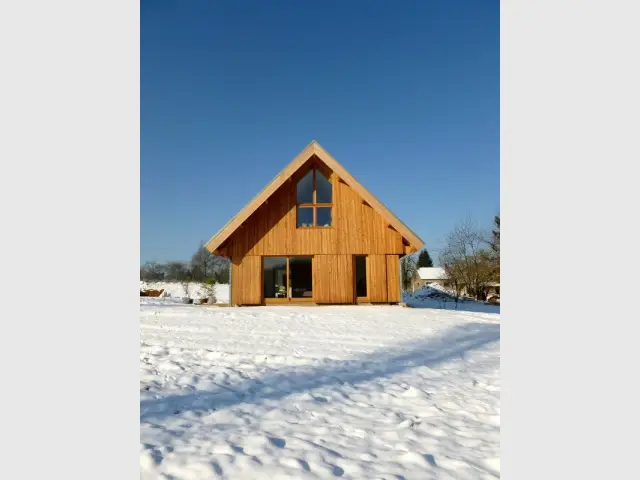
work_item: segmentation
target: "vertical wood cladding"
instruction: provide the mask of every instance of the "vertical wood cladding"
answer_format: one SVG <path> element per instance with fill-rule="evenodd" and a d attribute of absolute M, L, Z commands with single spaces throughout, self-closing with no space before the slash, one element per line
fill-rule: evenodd
<path fill-rule="evenodd" d="M 303 255 L 326 254 L 403 254 L 402 237 L 398 232 L 388 226 L 383 217 L 362 201 L 358 193 L 331 174 L 333 186 L 332 226 L 321 228 L 296 228 L 296 185 L 300 173 L 276 191 L 268 201 L 256 210 L 238 230 L 225 242 L 226 250 L 232 257 L 238 257 L 260 255 Z"/>
<path fill-rule="evenodd" d="M 367 269 L 368 298 L 371 303 L 380 303 L 387 302 L 387 262 L 386 255 L 373 254 L 368 256 Z"/>
<path fill-rule="evenodd" d="M 399 282 L 400 276 L 399 255 L 386 255 L 387 263 L 387 301 L 389 302 L 396 303 L 401 301 L 400 296 L 400 284 Z"/>
<path fill-rule="evenodd" d="M 316 255 L 313 259 L 313 298 L 315 303 L 354 303 L 353 276 L 353 260 L 351 255 Z"/>
<path fill-rule="evenodd" d="M 333 190 L 332 226 L 321 228 L 296 228 L 296 183 L 315 162 L 312 158 L 299 172 L 286 182 L 236 230 L 224 244 L 223 251 L 232 258 L 232 304 L 253 305 L 263 303 L 262 256 L 313 256 L 313 299 L 315 303 L 354 303 L 354 288 L 353 255 L 367 255 L 367 279 L 370 302 L 399 302 L 399 274 L 398 259 L 404 252 L 402 237 L 370 206 L 363 201 L 359 194 L 342 181 L 333 173 L 329 172 Z"/>
<path fill-rule="evenodd" d="M 239 305 L 259 305 L 262 301 L 262 258 L 257 256 L 246 256 L 242 258 L 236 257 L 232 257 L 232 296 L 231 303 Z"/>

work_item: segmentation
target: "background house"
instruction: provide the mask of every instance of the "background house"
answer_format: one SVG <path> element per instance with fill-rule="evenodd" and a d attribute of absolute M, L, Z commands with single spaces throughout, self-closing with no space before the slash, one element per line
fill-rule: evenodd
<path fill-rule="evenodd" d="M 426 285 L 435 283 L 447 288 L 452 288 L 451 282 L 448 279 L 444 268 L 438 267 L 421 267 L 416 270 L 412 284 L 412 291 L 415 292 Z M 481 299 L 496 299 L 499 303 L 500 293 L 500 282 L 487 282 L 482 285 L 482 292 Z M 465 285 L 462 285 L 460 292 L 463 296 L 467 295 L 468 291 Z"/>
<path fill-rule="evenodd" d="M 432 283 L 436 283 L 446 287 L 447 285 L 446 273 L 443 267 L 421 267 L 416 270 L 412 284 L 412 290 L 415 292 L 427 284 Z"/>
<path fill-rule="evenodd" d="M 499 299 L 500 297 L 500 283 L 498 282 L 488 282 L 483 285 L 485 298 L 488 299 L 494 298 L 494 297 Z"/>

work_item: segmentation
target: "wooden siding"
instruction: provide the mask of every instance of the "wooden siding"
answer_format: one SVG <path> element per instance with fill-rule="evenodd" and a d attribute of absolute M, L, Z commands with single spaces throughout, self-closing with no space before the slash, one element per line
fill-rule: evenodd
<path fill-rule="evenodd" d="M 354 256 L 346 254 L 336 255 L 314 255 L 312 260 L 313 284 L 313 302 L 320 304 L 350 304 L 355 302 L 354 267 Z M 395 303 L 400 301 L 399 280 L 399 255 L 388 255 L 374 254 L 367 257 L 367 272 L 368 300 L 372 303 Z M 257 305 L 263 303 L 262 292 L 263 287 L 262 256 L 246 256 L 242 258 L 234 257 L 232 261 L 232 304 L 241 305 Z"/>
<path fill-rule="evenodd" d="M 367 263 L 367 276 L 368 296 L 370 303 L 382 303 L 387 302 L 387 262 L 386 255 L 373 254 L 368 256 Z"/>
<path fill-rule="evenodd" d="M 242 258 L 238 257 L 232 257 L 232 304 L 241 305 L 259 305 L 262 301 L 262 290 L 263 286 L 262 271 L 262 258 L 257 256 L 246 256 Z"/>
<path fill-rule="evenodd" d="M 269 200 L 271 196 L 308 166 L 311 161 L 321 165 L 334 172 L 341 178 L 363 199 L 390 225 L 403 236 L 406 247 L 404 253 L 409 254 L 415 252 L 423 245 L 423 241 L 403 223 L 366 189 L 334 158 L 315 141 L 313 141 L 299 154 L 262 190 L 212 238 L 207 242 L 206 247 L 210 252 L 225 256 L 229 256 L 223 245 L 236 230 L 247 221 L 256 210 Z"/>
<path fill-rule="evenodd" d="M 280 188 L 239 227 L 223 245 L 222 250 L 227 256 L 236 257 L 270 255 L 316 255 L 339 254 L 404 254 L 402 235 L 390 227 L 385 219 L 371 207 L 364 202 L 358 193 L 331 173 L 333 191 L 332 227 L 320 228 L 296 228 L 296 184 L 298 179 L 308 171 L 311 162 L 302 169 Z"/>
<path fill-rule="evenodd" d="M 296 182 L 318 161 L 312 157 L 302 168 L 285 183 L 236 230 L 221 246 L 220 252 L 232 258 L 232 304 L 254 305 L 263 303 L 262 257 L 267 255 L 278 256 L 313 255 L 313 301 L 318 304 L 335 303 L 355 303 L 354 278 L 354 255 L 367 255 L 367 269 L 368 301 L 375 303 L 400 302 L 398 256 L 405 254 L 405 243 L 400 233 L 396 230 L 352 188 L 337 177 L 334 172 L 325 172 L 330 176 L 333 191 L 332 226 L 324 228 L 296 228 Z"/>
<path fill-rule="evenodd" d="M 386 255 L 387 262 L 386 266 L 387 272 L 387 301 L 391 303 L 396 303 L 401 301 L 400 296 L 400 278 L 399 255 Z"/>
<path fill-rule="evenodd" d="M 313 299 L 315 303 L 354 303 L 353 267 L 353 259 L 351 255 L 316 255 L 313 259 Z"/>

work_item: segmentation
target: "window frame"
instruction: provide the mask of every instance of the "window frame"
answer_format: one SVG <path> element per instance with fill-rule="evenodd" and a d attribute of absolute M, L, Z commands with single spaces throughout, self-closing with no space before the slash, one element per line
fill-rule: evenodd
<path fill-rule="evenodd" d="M 299 203 L 297 195 L 297 185 L 307 174 L 309 170 L 308 170 L 296 180 L 296 229 L 319 229 L 324 230 L 334 228 L 335 187 L 332 174 L 326 175 L 327 172 L 323 171 L 319 165 L 313 165 L 309 168 L 312 172 L 312 203 L 307 202 Z M 331 198 L 332 202 L 328 203 L 324 202 L 320 203 L 317 202 L 317 180 L 316 180 L 318 170 L 327 180 L 331 186 Z M 331 226 L 317 226 L 317 208 L 319 207 L 331 208 Z M 312 208 L 313 225 L 308 227 L 298 225 L 299 208 Z"/>
<path fill-rule="evenodd" d="M 313 273 L 314 255 L 263 255 L 261 263 L 262 293 L 262 302 L 264 305 L 277 304 L 291 304 L 314 303 Z M 264 264 L 266 258 L 285 258 L 286 260 L 285 264 L 286 288 L 286 297 L 266 297 L 264 294 Z M 296 297 L 290 296 L 291 284 L 290 261 L 293 258 L 311 258 L 312 286 L 312 297 Z"/>

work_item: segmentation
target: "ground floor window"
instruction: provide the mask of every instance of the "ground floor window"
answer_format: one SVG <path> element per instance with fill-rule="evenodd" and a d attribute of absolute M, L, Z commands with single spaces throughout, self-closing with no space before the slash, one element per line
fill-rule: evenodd
<path fill-rule="evenodd" d="M 294 256 L 296 257 L 263 257 L 263 290 L 265 299 L 281 299 L 285 300 L 296 299 L 312 299 L 312 257 Z"/>

